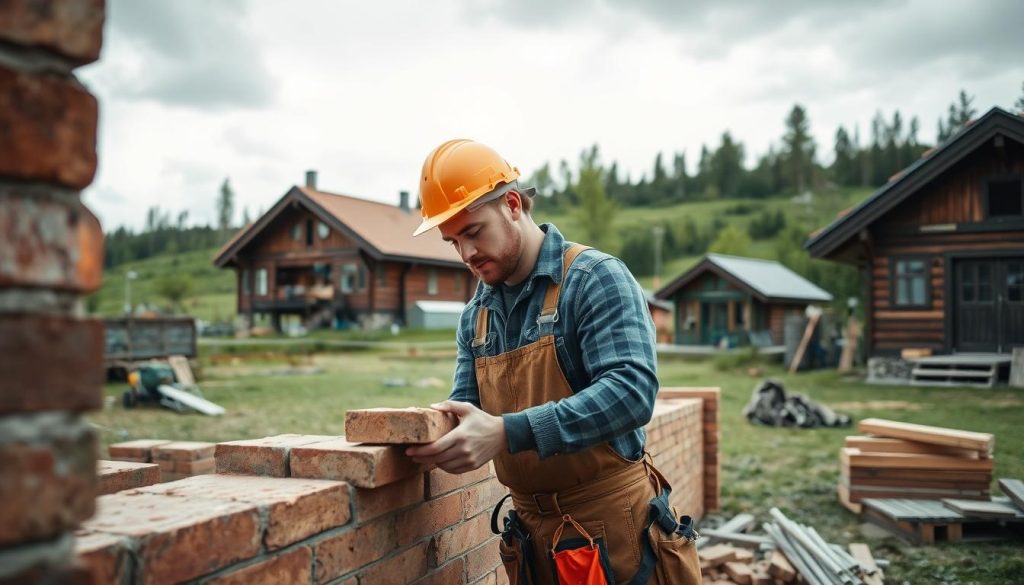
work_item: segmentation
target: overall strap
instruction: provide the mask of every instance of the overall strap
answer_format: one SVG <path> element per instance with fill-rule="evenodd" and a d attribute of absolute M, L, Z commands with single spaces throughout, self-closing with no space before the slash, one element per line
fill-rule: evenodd
<path fill-rule="evenodd" d="M 481 306 L 478 312 L 476 324 L 476 334 L 472 342 L 472 347 L 478 347 L 485 344 L 488 331 L 489 309 L 486 307 Z"/>
<path fill-rule="evenodd" d="M 538 325 L 542 327 L 551 325 L 558 320 L 557 308 L 561 286 L 564 282 L 570 266 L 579 255 L 579 254 L 591 247 L 580 244 L 575 244 L 565 252 L 563 259 L 563 272 L 561 282 L 552 282 L 549 286 L 545 294 L 542 312 L 537 321 Z"/>

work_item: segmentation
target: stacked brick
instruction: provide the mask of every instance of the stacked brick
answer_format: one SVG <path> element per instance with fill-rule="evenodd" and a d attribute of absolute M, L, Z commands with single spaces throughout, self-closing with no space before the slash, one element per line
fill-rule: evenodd
<path fill-rule="evenodd" d="M 101 460 L 97 463 L 98 495 L 105 495 L 135 488 L 156 484 L 161 480 L 160 468 L 157 464 Z"/>
<path fill-rule="evenodd" d="M 720 483 L 721 467 L 719 457 L 720 428 L 719 424 L 720 398 L 720 389 L 716 387 L 666 387 L 659 390 L 658 399 L 668 401 L 679 399 L 701 399 L 702 405 L 703 477 L 703 493 L 704 499 L 703 506 L 704 512 L 720 510 Z"/>
<path fill-rule="evenodd" d="M 109 445 L 110 458 L 115 461 L 143 463 L 154 463 L 160 468 L 160 481 L 167 482 L 197 475 L 213 473 L 216 467 L 214 457 L 215 443 L 191 441 L 175 441 L 143 439 Z"/>
<path fill-rule="evenodd" d="M 84 524 L 74 550 L 98 582 L 152 583 L 195 580 L 202 584 L 329 583 L 355 585 L 359 583 L 488 584 L 507 583 L 489 525 L 491 507 L 506 493 L 489 466 L 459 476 L 420 466 L 404 455 L 403 445 L 357 443 L 340 436 L 286 435 L 216 444 L 217 473 L 101 496 L 96 517 Z M 660 406 L 648 427 L 663 447 L 677 449 L 663 460 L 678 494 L 700 504 L 703 500 L 700 466 L 675 464 L 674 457 L 690 463 L 703 455 L 699 420 L 703 412 L 701 400 L 683 400 Z M 390 427 L 391 436 L 376 436 L 377 441 L 398 442 L 429 440 L 450 429 L 450 421 L 437 421 L 435 411 L 408 410 L 402 424 L 366 425 L 375 432 Z M 360 416 L 373 418 L 372 410 L 349 413 L 347 430 L 360 438 Z"/>
<path fill-rule="evenodd" d="M 58 3 L 23 0 L 0 2 L 0 371 L 3 377 L 0 395 L 0 565 L 0 582 L 80 582 L 87 575 L 71 564 L 72 530 L 95 510 L 98 439 L 81 415 L 102 406 L 103 329 L 98 321 L 81 318 L 82 297 L 100 287 L 102 263 L 102 231 L 96 217 L 80 202 L 80 190 L 91 184 L 96 168 L 97 101 L 75 78 L 73 69 L 98 59 L 105 11 L 102 0 L 72 0 Z"/>

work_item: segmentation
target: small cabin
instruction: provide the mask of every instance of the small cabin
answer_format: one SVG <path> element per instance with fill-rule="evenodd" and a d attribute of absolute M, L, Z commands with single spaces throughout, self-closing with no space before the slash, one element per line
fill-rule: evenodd
<path fill-rule="evenodd" d="M 813 257 L 859 266 L 864 276 L 867 351 L 869 356 L 898 357 L 905 348 L 937 354 L 970 353 L 1008 354 L 1014 346 L 1024 346 L 1024 119 L 995 107 L 945 142 L 899 173 L 859 205 L 812 236 L 804 245 Z"/>
<path fill-rule="evenodd" d="M 708 253 L 703 259 L 655 293 L 656 298 L 670 301 L 675 309 L 675 341 L 677 345 L 727 346 L 751 345 L 766 346 L 783 344 L 784 319 L 789 315 L 803 316 L 807 305 L 831 303 L 832 295 L 776 261 Z"/>
<path fill-rule="evenodd" d="M 268 316 L 275 330 L 281 331 L 281 317 L 297 316 L 306 328 L 352 325 L 373 328 L 396 323 L 409 324 L 412 309 L 418 301 L 468 302 L 476 289 L 476 280 L 454 249 L 437 235 L 411 236 L 421 220 L 419 213 L 409 207 L 409 195 L 402 191 L 398 206 L 317 190 L 314 174 L 310 173 L 305 186 L 294 186 L 266 213 L 240 231 L 216 254 L 215 266 L 236 271 L 236 311 L 251 323 L 255 316 Z"/>

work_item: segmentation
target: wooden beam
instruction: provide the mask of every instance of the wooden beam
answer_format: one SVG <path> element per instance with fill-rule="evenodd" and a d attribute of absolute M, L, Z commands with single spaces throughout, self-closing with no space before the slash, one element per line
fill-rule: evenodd
<path fill-rule="evenodd" d="M 803 336 L 799 345 L 792 359 L 788 370 L 790 374 L 795 373 L 801 361 L 820 318 L 820 313 L 815 313 L 810 316 Z"/>
<path fill-rule="evenodd" d="M 995 440 L 993 434 L 967 431 L 874 418 L 861 420 L 857 428 L 862 432 L 873 434 L 878 436 L 902 439 L 975 450 L 985 454 L 992 454 Z"/>

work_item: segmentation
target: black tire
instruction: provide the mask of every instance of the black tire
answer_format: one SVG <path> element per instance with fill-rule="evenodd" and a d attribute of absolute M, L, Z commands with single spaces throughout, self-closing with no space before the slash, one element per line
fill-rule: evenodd
<path fill-rule="evenodd" d="M 129 409 L 134 408 L 137 404 L 137 400 L 135 395 L 132 390 L 126 390 L 122 396 L 122 403 L 125 409 Z"/>

